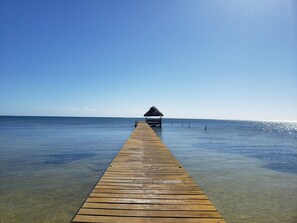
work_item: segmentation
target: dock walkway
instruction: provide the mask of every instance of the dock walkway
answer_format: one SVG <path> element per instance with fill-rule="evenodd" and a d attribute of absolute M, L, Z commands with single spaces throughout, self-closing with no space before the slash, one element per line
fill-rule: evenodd
<path fill-rule="evenodd" d="M 174 222 L 185 223 L 189 222 L 204 223 L 225 223 L 222 217 L 215 208 L 204 193 L 155 133 L 146 123 L 139 123 L 131 135 L 118 154 L 112 162 L 74 218 L 71 222 L 110 222 L 121 223 L 152 222 L 156 223 L 163 222 Z"/>

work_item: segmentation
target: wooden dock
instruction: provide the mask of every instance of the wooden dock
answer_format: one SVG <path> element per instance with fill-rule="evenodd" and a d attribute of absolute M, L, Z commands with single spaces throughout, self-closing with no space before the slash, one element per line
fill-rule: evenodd
<path fill-rule="evenodd" d="M 176 222 L 185 223 L 189 222 L 204 223 L 221 223 L 225 222 L 204 193 L 155 133 L 146 123 L 139 123 L 129 138 L 88 197 L 72 221 L 73 222 L 110 222 L 121 223 L 152 222 L 156 223 L 163 222 Z"/>

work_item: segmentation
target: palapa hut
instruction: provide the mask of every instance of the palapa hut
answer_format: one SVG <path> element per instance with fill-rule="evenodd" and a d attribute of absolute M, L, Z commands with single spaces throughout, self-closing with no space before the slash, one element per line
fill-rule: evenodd
<path fill-rule="evenodd" d="M 162 124 L 162 116 L 165 116 L 154 106 L 150 108 L 149 111 L 147 111 L 144 115 L 146 123 L 147 123 L 151 126 L 160 126 L 161 128 Z M 159 118 L 156 118 L 157 117 Z"/>

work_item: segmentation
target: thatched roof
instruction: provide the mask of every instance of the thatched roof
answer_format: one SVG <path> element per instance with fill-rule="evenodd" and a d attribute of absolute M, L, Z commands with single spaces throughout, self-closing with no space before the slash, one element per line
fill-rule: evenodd
<path fill-rule="evenodd" d="M 157 108 L 153 106 L 154 107 L 151 107 L 149 111 L 144 114 L 144 116 L 163 116 L 163 115 Z"/>

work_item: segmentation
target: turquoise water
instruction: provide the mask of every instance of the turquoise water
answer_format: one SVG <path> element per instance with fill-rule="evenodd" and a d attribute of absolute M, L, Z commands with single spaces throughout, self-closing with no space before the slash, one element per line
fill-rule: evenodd
<path fill-rule="evenodd" d="M 0 222 L 69 222 L 106 168 L 134 129 L 134 119 L 116 118 L 59 118 L 37 117 L 0 117 L 0 217 Z M 297 222 L 297 124 L 281 122 L 252 122 L 234 121 L 165 119 L 163 129 L 154 129 L 169 148 L 201 186 L 228 222 Z"/>

